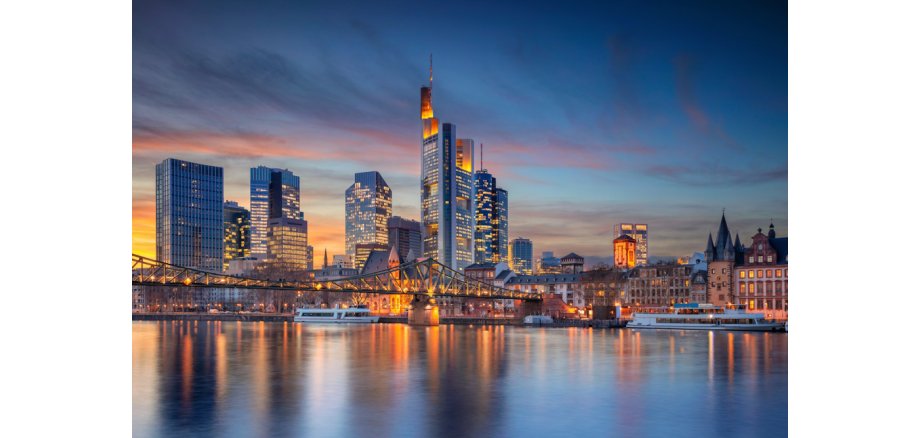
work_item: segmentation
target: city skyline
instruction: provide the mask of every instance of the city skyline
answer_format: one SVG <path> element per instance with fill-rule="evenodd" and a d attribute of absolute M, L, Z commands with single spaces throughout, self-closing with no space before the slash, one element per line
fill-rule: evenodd
<path fill-rule="evenodd" d="M 248 209 L 248 168 L 259 166 L 286 168 L 303 177 L 301 210 L 310 224 L 310 245 L 337 254 L 345 253 L 341 195 L 355 172 L 379 171 L 393 188 L 393 215 L 418 218 L 418 88 L 428 81 L 428 55 L 433 52 L 435 100 L 439 119 L 458 125 L 461 136 L 485 144 L 485 165 L 514 197 L 508 233 L 532 238 L 535 251 L 575 252 L 585 257 L 610 258 L 609 228 L 619 222 L 640 221 L 656 231 L 648 252 L 652 256 L 681 256 L 704 250 L 700 241 L 711 232 L 711 220 L 725 206 L 743 240 L 772 218 L 778 233 L 786 236 L 786 20 L 771 20 L 769 14 L 785 15 L 785 4 L 775 9 L 743 5 L 655 8 L 634 5 L 627 15 L 661 15 L 648 29 L 638 29 L 611 9 L 598 9 L 595 15 L 611 19 L 604 26 L 581 11 L 586 25 L 574 30 L 567 20 L 554 21 L 540 8 L 522 12 L 540 24 L 526 41 L 517 36 L 517 25 L 505 24 L 465 42 L 418 19 L 419 31 L 431 30 L 432 39 L 418 42 L 390 29 L 406 22 L 399 8 L 372 23 L 350 20 L 338 23 L 335 10 L 319 16 L 288 8 L 288 15 L 317 25 L 313 32 L 267 6 L 251 12 L 243 28 L 227 28 L 245 12 L 229 5 L 225 14 L 210 16 L 213 5 L 185 11 L 180 21 L 169 5 L 140 5 L 135 21 L 134 57 L 133 252 L 154 255 L 153 165 L 169 157 L 224 167 L 225 198 Z M 342 43 L 310 37 L 324 33 L 323 19 L 340 26 Z M 474 7 L 457 15 L 473 14 L 486 21 L 497 20 Z M 706 33 L 679 33 L 702 22 L 711 29 Z M 573 34 L 571 41 L 553 41 L 562 31 Z M 486 37 L 495 39 L 495 45 L 475 44 Z M 176 24 L 166 31 L 159 24 L 167 20 Z M 334 50 L 338 44 L 348 44 L 348 53 Z M 199 38 L 203 30 L 213 32 L 213 38 Z M 753 46 L 758 56 L 743 54 Z"/>

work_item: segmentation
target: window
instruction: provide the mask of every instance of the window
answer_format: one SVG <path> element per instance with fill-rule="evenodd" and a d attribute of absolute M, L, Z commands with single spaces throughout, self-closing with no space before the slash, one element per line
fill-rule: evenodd
<path fill-rule="evenodd" d="M 763 263 L 763 257 L 764 256 L 760 255 L 756 258 L 758 258 L 758 263 Z"/>
<path fill-rule="evenodd" d="M 773 271 L 771 270 L 766 270 L 766 278 L 772 278 Z"/>
<path fill-rule="evenodd" d="M 741 294 L 745 294 L 746 292 L 746 283 L 742 282 L 741 284 L 740 282 L 740 288 L 739 290 Z"/>
<path fill-rule="evenodd" d="M 776 269 L 775 272 L 775 276 L 778 278 L 782 277 L 782 270 L 780 269 Z"/>
<path fill-rule="evenodd" d="M 757 278 L 763 278 L 763 270 L 757 270 Z"/>
<path fill-rule="evenodd" d="M 748 278 L 754 278 L 754 271 L 752 270 L 748 270 Z"/>
<path fill-rule="evenodd" d="M 740 278 L 744 279 L 745 277 L 746 279 L 746 271 L 742 270 L 741 270 L 739 274 L 740 274 Z"/>
<path fill-rule="evenodd" d="M 767 257 L 767 261 L 768 263 L 772 263 L 773 261 L 773 257 L 772 255 L 768 255 Z"/>
<path fill-rule="evenodd" d="M 749 263 L 753 263 L 754 261 L 754 256 L 749 256 Z"/>

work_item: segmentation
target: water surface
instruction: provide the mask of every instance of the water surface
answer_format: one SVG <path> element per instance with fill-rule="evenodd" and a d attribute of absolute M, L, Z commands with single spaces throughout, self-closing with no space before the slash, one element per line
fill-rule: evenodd
<path fill-rule="evenodd" d="M 155 436 L 466 437 L 620 436 L 625 437 L 786 436 L 787 418 L 787 334 L 770 333 L 612 330 L 460 326 L 419 327 L 391 324 L 345 326 L 247 322 L 176 322 L 133 322 L 133 433 L 140 437 Z"/>

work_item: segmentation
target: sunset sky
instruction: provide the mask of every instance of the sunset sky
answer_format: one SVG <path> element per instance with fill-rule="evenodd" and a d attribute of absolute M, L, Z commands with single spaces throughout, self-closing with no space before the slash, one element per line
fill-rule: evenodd
<path fill-rule="evenodd" d="M 418 220 L 420 152 L 419 87 L 427 82 L 429 53 L 434 58 L 434 111 L 439 120 L 456 124 L 459 135 L 485 144 L 485 165 L 510 194 L 510 236 L 533 239 L 535 254 L 548 249 L 560 256 L 572 251 L 587 257 L 612 258 L 613 223 L 648 222 L 651 256 L 680 256 L 704 249 L 709 232 L 716 232 L 723 206 L 733 234 L 738 231 L 744 243 L 773 217 L 779 236 L 787 235 L 787 27 L 785 2 L 655 2 L 657 6 L 631 3 L 534 2 L 525 7 L 486 2 L 210 2 L 134 1 L 133 17 L 133 251 L 154 256 L 154 164 L 170 157 L 224 167 L 225 198 L 249 206 L 249 168 L 260 165 L 288 168 L 301 177 L 301 203 L 318 262 L 326 248 L 330 255 L 344 253 L 344 194 L 356 172 L 378 170 L 393 189 L 394 214 Z"/>

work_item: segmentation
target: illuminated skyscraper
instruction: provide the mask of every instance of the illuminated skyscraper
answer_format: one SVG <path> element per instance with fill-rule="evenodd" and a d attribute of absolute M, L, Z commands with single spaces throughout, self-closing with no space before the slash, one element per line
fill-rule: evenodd
<path fill-rule="evenodd" d="M 513 240 L 512 247 L 512 268 L 514 272 L 520 275 L 533 275 L 533 245 L 531 240 L 529 239 L 519 237 Z"/>
<path fill-rule="evenodd" d="M 156 165 L 156 256 L 158 260 L 180 266 L 216 272 L 221 272 L 223 268 L 223 243 L 224 237 L 223 214 L 223 168 L 195 163 L 169 158 Z"/>
<path fill-rule="evenodd" d="M 226 201 L 223 208 L 224 228 L 224 259 L 223 263 L 225 272 L 228 269 L 229 261 L 238 258 L 250 257 L 250 235 L 251 229 L 250 216 L 250 212 L 233 201 Z"/>
<path fill-rule="evenodd" d="M 474 215 L 475 191 L 473 183 L 473 140 L 458 139 L 455 125 L 446 123 L 440 126 L 432 108 L 432 76 L 428 85 L 421 88 L 421 104 L 420 113 L 422 121 L 421 138 L 421 176 L 420 180 L 422 243 L 423 256 L 434 258 L 454 269 L 460 270 L 473 263 L 475 247 L 474 242 Z"/>
<path fill-rule="evenodd" d="M 388 242 L 388 221 L 392 214 L 392 194 L 390 188 L 380 174 L 375 171 L 355 173 L 354 182 L 345 192 L 345 201 L 346 255 L 351 256 L 357 266 L 362 266 L 365 260 L 357 258 L 356 244 L 378 244 L 385 250 Z"/>
<path fill-rule="evenodd" d="M 636 244 L 636 265 L 641 266 L 648 265 L 648 224 L 635 224 L 621 223 L 614 226 L 614 239 L 624 235 L 628 236 L 634 240 Z"/>
<path fill-rule="evenodd" d="M 475 259 L 476 263 L 493 263 L 508 262 L 508 198 L 507 191 L 497 187 L 496 179 L 484 168 L 475 173 L 476 189 L 476 212 Z"/>
<path fill-rule="evenodd" d="M 300 210 L 300 178 L 288 170 L 259 166 L 250 170 L 251 251 L 252 255 L 259 258 L 266 258 L 268 241 L 267 235 L 269 219 L 282 218 L 303 220 L 303 214 Z"/>

